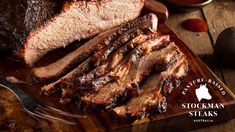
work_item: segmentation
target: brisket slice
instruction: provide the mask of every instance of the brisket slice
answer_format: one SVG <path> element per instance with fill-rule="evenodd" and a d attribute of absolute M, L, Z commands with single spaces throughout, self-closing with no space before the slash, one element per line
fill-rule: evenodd
<path fill-rule="evenodd" d="M 183 56 L 181 61 L 183 62 L 179 63 L 178 67 L 173 70 L 172 69 L 172 73 L 164 73 L 162 74 L 162 78 L 165 78 L 164 85 L 162 88 L 164 89 L 160 90 L 164 92 L 164 96 L 166 94 L 170 94 L 173 90 L 175 88 L 179 86 L 181 82 L 182 78 L 182 77 L 186 76 L 187 73 L 189 69 L 188 68 L 188 64 L 186 60 L 185 61 L 185 56 Z"/>
<path fill-rule="evenodd" d="M 136 119 L 140 119 L 146 116 L 151 113 L 161 113 L 165 111 L 167 107 L 167 104 L 166 99 L 160 92 L 160 91 L 155 90 L 157 91 L 147 91 L 143 93 L 138 96 L 134 97 L 125 105 L 117 107 L 113 109 L 113 112 L 116 117 L 118 117 L 119 121 L 121 120 L 126 122 L 130 122 L 136 120 Z"/>
<path fill-rule="evenodd" d="M 152 35 L 148 35 L 140 34 L 140 35 L 136 37 L 132 40 L 121 47 L 112 53 L 110 57 L 102 64 L 98 66 L 94 69 L 92 70 L 88 73 L 79 77 L 70 79 L 69 81 L 71 82 L 68 87 L 71 88 L 71 86 L 77 86 L 92 80 L 106 73 L 110 70 L 114 68 L 118 63 L 120 63 L 124 56 L 127 55 L 128 52 L 135 47 L 140 43 L 144 41 Z"/>
<path fill-rule="evenodd" d="M 69 96 L 73 94 L 74 91 L 76 91 L 76 93 L 87 94 L 87 93 L 99 90 L 99 89 L 109 82 L 115 79 L 116 80 L 129 73 L 131 66 L 138 62 L 141 57 L 150 52 L 154 49 L 159 49 L 166 46 L 168 43 L 169 45 L 170 40 L 169 36 L 160 36 L 153 34 L 152 33 L 152 37 L 145 41 L 137 45 L 128 55 L 123 61 L 119 63 L 116 67 L 105 74 L 97 78 L 82 85 L 76 85 L 77 80 L 72 80 L 67 87 L 64 87 L 63 90 L 62 95 L 63 97 L 61 98 L 65 99 L 65 97 L 69 97 Z M 68 98 L 66 99 L 68 102 Z M 69 93 L 69 95 L 66 94 Z"/>
<path fill-rule="evenodd" d="M 107 46 L 114 42 L 117 38 L 127 31 L 140 25 L 140 24 L 147 23 L 156 22 L 157 24 L 157 19 L 155 15 L 153 14 L 149 14 L 124 24 L 117 28 L 112 29 L 98 35 L 79 48 L 60 59 L 54 63 L 50 64 L 47 66 L 36 68 L 34 70 L 34 75 L 36 78 L 43 79 L 57 78 L 64 74 L 89 57 L 90 55 Z M 156 24 L 152 24 L 151 29 L 156 32 Z"/>
<path fill-rule="evenodd" d="M 138 19 L 142 19 L 145 21 L 140 22 L 138 26 L 129 30 L 118 37 L 118 39 L 109 45 L 108 45 L 99 51 L 97 52 L 82 63 L 73 70 L 67 74 L 63 77 L 56 81 L 43 87 L 42 86 L 42 91 L 46 94 L 51 94 L 64 87 L 66 87 L 67 83 L 70 83 L 72 78 L 76 78 L 83 75 L 87 73 L 98 65 L 102 63 L 106 60 L 107 60 L 107 56 L 111 54 L 111 52 L 112 52 L 125 44 L 144 32 L 151 33 L 149 32 L 156 31 L 157 27 L 157 18 L 154 14 L 150 14 Z M 99 64 L 97 64 L 97 61 L 99 61 Z M 133 22 L 130 22 L 130 26 L 131 24 Z M 102 57 L 102 59 L 99 58 Z"/>
<path fill-rule="evenodd" d="M 144 83 L 140 88 L 140 93 L 139 95 L 132 98 L 127 104 L 117 107 L 113 109 L 113 113 L 120 119 L 126 121 L 133 121 L 137 119 L 140 119 L 144 117 L 149 115 L 151 113 L 161 113 L 165 111 L 167 106 L 166 98 L 164 97 L 162 93 L 164 93 L 163 90 L 168 88 L 169 86 L 172 88 L 177 87 L 178 83 L 176 85 L 175 81 L 176 82 L 186 75 L 188 67 L 187 61 L 182 56 L 165 71 L 161 73 L 155 73 L 151 75 L 146 79 Z"/>
<path fill-rule="evenodd" d="M 186 57 L 179 49 L 175 52 L 177 53 L 173 56 L 172 56 L 171 60 L 168 65 L 165 65 L 165 67 L 160 74 L 160 80 L 156 82 L 158 82 L 158 87 L 162 89 L 160 90 L 164 95 L 166 94 L 170 94 L 174 88 L 178 87 L 180 85 L 182 77 L 186 76 L 186 75 L 188 71 L 188 63 L 186 59 Z M 163 67 L 158 67 L 158 66 L 154 68 L 156 69 L 154 70 L 158 71 L 160 70 L 155 68 L 159 68 L 161 69 Z"/>
<path fill-rule="evenodd" d="M 118 81 L 114 81 L 107 84 L 96 92 L 81 97 L 81 102 L 86 106 L 96 109 L 110 109 L 116 105 L 117 101 L 121 99 L 125 99 L 127 95 L 138 93 L 138 88 L 139 84 L 151 71 L 154 66 L 155 65 L 159 63 L 157 62 L 166 62 L 164 61 L 160 61 L 158 60 L 165 59 L 166 59 L 167 54 L 174 54 L 174 51 L 179 49 L 178 48 L 175 44 L 171 43 L 165 48 L 156 51 L 152 51 L 152 52 L 142 57 L 136 64 L 132 65 L 130 71 L 129 69 L 129 73 L 120 78 Z"/>
<path fill-rule="evenodd" d="M 41 67 L 37 67 L 33 69 L 34 76 L 36 79 L 43 80 L 56 79 L 62 76 L 72 69 L 73 68 L 84 61 L 90 56 L 94 53 L 101 48 L 103 48 L 105 45 L 102 41 L 116 29 L 112 29 L 114 30 L 109 30 L 105 32 L 101 33 L 83 45 L 67 55 L 53 63 L 50 64 L 46 66 Z"/>
<path fill-rule="evenodd" d="M 64 0 L 60 2 L 53 0 L 28 0 L 18 1 L 10 0 L 10 2 L 2 0 L 0 2 L 2 10 L 0 15 L 2 19 L 0 21 L 1 29 L 5 30 L 4 37 L 6 34 L 10 34 L 10 41 L 5 40 L 1 47 L 4 48 L 10 48 L 16 51 L 21 51 L 21 55 L 24 59 L 27 64 L 31 65 L 39 59 L 49 51 L 57 48 L 64 47 L 75 40 L 78 40 L 90 37 L 103 31 L 119 25 L 130 20 L 135 19 L 139 15 L 144 4 L 144 0 L 114 0 L 110 1 L 108 0 L 94 1 L 96 0 L 88 1 L 72 1 L 68 2 Z M 58 6 L 59 8 L 53 9 Z"/>

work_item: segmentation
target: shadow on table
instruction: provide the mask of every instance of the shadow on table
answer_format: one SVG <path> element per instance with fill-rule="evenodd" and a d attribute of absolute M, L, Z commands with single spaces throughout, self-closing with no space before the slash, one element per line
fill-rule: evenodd
<path fill-rule="evenodd" d="M 200 59 L 209 67 L 214 71 L 216 69 L 218 69 L 222 67 L 223 68 L 234 70 L 235 70 L 235 65 L 230 64 L 222 62 L 215 57 L 214 55 L 210 54 L 202 54 L 204 55 L 199 55 Z"/>

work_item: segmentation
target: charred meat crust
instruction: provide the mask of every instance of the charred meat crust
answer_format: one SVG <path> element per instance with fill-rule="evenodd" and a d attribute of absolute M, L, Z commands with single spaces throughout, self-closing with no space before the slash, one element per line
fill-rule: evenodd
<path fill-rule="evenodd" d="M 37 67 L 33 69 L 34 75 L 34 77 L 38 80 L 42 81 L 47 80 L 51 80 L 51 79 L 55 80 L 64 75 L 80 64 L 87 59 L 96 52 L 106 46 L 109 43 L 104 44 L 104 42 L 103 42 L 106 37 L 111 34 L 113 35 L 115 34 L 112 34 L 115 30 L 117 28 L 115 28 L 100 34 L 93 38 L 83 45 L 67 55 L 55 62 L 46 66 L 42 67 Z M 113 40 L 109 42 L 111 42 L 117 38 L 112 36 Z"/>
<path fill-rule="evenodd" d="M 174 89 L 175 88 L 177 88 L 180 84 L 183 77 L 186 76 L 186 75 L 188 71 L 189 70 L 187 61 L 185 60 L 183 60 L 174 70 L 172 74 L 168 75 L 168 76 L 167 78 L 165 74 L 165 79 L 162 87 L 162 91 L 161 89 L 163 95 L 166 95 L 171 93 Z"/>
<path fill-rule="evenodd" d="M 97 60 L 100 64 L 101 63 L 106 60 L 105 59 L 101 59 L 100 61 L 100 57 L 106 56 L 110 54 L 111 52 L 109 51 L 112 51 L 120 47 L 126 43 L 130 41 L 141 33 L 140 31 L 153 30 L 157 28 L 152 26 L 157 26 L 155 23 L 157 19 L 155 15 L 151 14 L 148 15 L 144 16 L 135 20 L 133 21 L 135 22 L 139 22 L 137 26 L 136 24 L 136 27 L 131 29 L 119 36 L 117 40 L 114 42 L 113 43 L 111 47 L 109 46 L 104 47 L 106 48 L 101 49 L 102 52 L 99 51 L 92 56 L 90 57 L 73 70 L 57 81 L 43 87 L 42 86 L 42 91 L 47 94 L 50 94 L 55 92 L 70 83 L 70 81 L 69 81 L 71 78 L 78 77 L 88 72 L 97 66 Z M 129 25 L 131 25 L 133 24 L 132 20 L 130 23 L 129 21 Z M 110 40 L 109 38 L 108 40 L 104 40 L 106 41 Z M 139 19 L 141 20 L 137 21 Z"/>
<path fill-rule="evenodd" d="M 121 0 L 111 0 L 113 1 L 105 0 L 100 1 L 74 1 L 69 4 L 65 3 L 65 7 L 63 11 L 59 14 L 52 18 L 51 21 L 47 22 L 46 25 L 42 26 L 35 31 L 30 33 L 30 37 L 27 38 L 26 45 L 25 56 L 26 60 L 30 65 L 39 59 L 44 55 L 50 51 L 59 48 L 67 46 L 70 43 L 76 40 L 79 40 L 89 38 L 97 34 L 113 27 L 121 25 L 121 24 L 134 19 L 139 16 L 141 10 L 143 6 L 143 2 L 140 0 L 133 0 L 129 1 Z M 119 12 L 124 12 L 128 10 L 134 11 L 125 15 Z M 117 10 L 121 10 L 121 8 L 126 9 L 118 12 Z M 128 6 L 133 3 L 136 6 Z M 126 4 L 115 4 L 118 3 L 124 3 Z M 50 35 L 47 34 L 49 30 Z M 39 52 L 34 53 L 35 50 Z M 45 37 L 43 36 L 48 35 Z"/>
<path fill-rule="evenodd" d="M 138 44 L 144 41 L 152 35 L 145 35 L 141 34 L 129 42 L 124 45 L 120 48 L 113 52 L 110 56 L 104 63 L 92 70 L 88 73 L 77 78 L 74 78 L 74 80 L 69 80 L 73 82 L 72 86 L 77 86 L 92 80 L 106 73 L 112 69 L 119 63 L 120 63 L 124 56 L 132 49 Z"/>
<path fill-rule="evenodd" d="M 71 88 L 69 89 L 63 88 L 63 93 L 61 95 L 69 97 L 66 94 L 67 89 L 69 91 L 68 93 L 72 94 L 74 90 L 78 92 L 75 93 L 87 94 L 98 90 L 102 87 L 109 82 L 113 80 L 117 80 L 123 76 L 129 73 L 131 66 L 138 62 L 139 59 L 146 54 L 148 54 L 153 49 L 161 49 L 161 48 L 166 46 L 169 42 L 170 41 L 169 36 L 162 36 L 158 37 L 158 35 L 154 36 L 153 34 L 152 37 L 142 43 L 138 44 L 128 55 L 128 57 L 127 57 L 120 62 L 114 69 L 99 77 L 89 82 L 79 86 L 71 86 L 66 88 Z M 161 61 L 163 60 L 158 60 Z M 72 81 L 75 82 L 77 81 Z"/>
<path fill-rule="evenodd" d="M 59 60 L 54 63 L 44 67 L 35 68 L 34 71 L 34 75 L 36 79 L 43 80 L 53 78 L 57 78 L 63 75 L 73 68 L 77 65 L 79 64 L 89 57 L 89 56 L 105 47 L 110 45 L 114 45 L 113 42 L 124 33 L 133 28 L 135 28 L 144 23 L 149 22 L 151 23 L 151 19 L 156 19 L 156 16 L 152 14 L 149 14 L 144 16 L 127 23 L 122 25 L 118 28 L 111 29 L 111 31 L 107 31 L 98 35 L 94 38 L 87 42 L 84 46 L 80 47 L 76 50 L 68 55 Z M 155 32 L 156 28 L 154 24 L 150 25 L 146 24 L 146 26 L 147 26 Z M 50 74 L 50 70 L 55 70 L 56 68 L 56 72 Z M 65 65 L 63 63 L 69 61 L 70 62 Z M 108 50 L 108 52 L 111 52 L 112 48 L 111 50 Z M 104 54 L 107 56 L 108 54 L 109 53 Z"/>
<path fill-rule="evenodd" d="M 167 105 L 166 99 L 164 95 L 167 94 L 162 90 L 177 87 L 178 83 L 174 83 L 178 81 L 179 81 L 184 77 L 187 72 L 187 70 L 184 70 L 185 74 L 181 74 L 181 76 L 176 77 L 175 75 L 174 78 L 172 78 L 170 77 L 163 81 L 163 85 L 159 86 L 158 84 L 153 90 L 149 91 L 146 90 L 137 96 L 132 98 L 127 104 L 120 106 L 117 107 L 112 110 L 113 114 L 119 122 L 132 122 L 138 119 L 140 119 L 153 113 L 161 113 L 166 111 Z M 177 74 L 179 68 L 187 69 L 187 62 L 183 62 L 182 64 L 175 69 L 177 71 L 175 71 Z"/>
<path fill-rule="evenodd" d="M 7 40 L 5 41 L 7 42 L 11 41 L 12 42 L 16 44 L 17 45 L 6 43 L 7 44 L 4 49 L 10 46 L 11 49 L 16 48 L 13 50 L 19 51 L 19 49 L 24 47 L 25 39 L 28 34 L 32 31 L 47 21 L 58 13 L 61 8 L 62 3 L 58 3 L 52 0 L 48 1 L 49 0 L 41 0 L 37 1 L 33 0 L 25 0 L 19 1 L 13 0 L 3 1 L 5 0 L 0 0 L 0 14 L 1 18 L 0 23 L 0 29 L 4 29 L 2 30 L 1 30 L 4 36 L 7 35 Z M 12 35 L 8 36 L 10 33 Z"/>
<path fill-rule="evenodd" d="M 0 29 L 5 32 L 1 36 L 8 36 L 7 39 L 3 38 L 1 45 L 2 50 L 14 50 L 14 52 L 22 58 L 23 58 L 25 62 L 31 66 L 43 56 L 48 52 L 55 49 L 66 46 L 70 43 L 76 40 L 79 40 L 91 37 L 101 32 L 116 26 L 120 25 L 120 24 L 136 18 L 139 15 L 144 4 L 144 1 L 140 0 L 127 1 L 123 5 L 124 0 L 115 0 L 111 1 L 107 0 L 97 1 L 80 1 L 64 0 L 60 1 L 52 0 L 24 0 L 20 1 L 14 0 L 10 0 L 6 1 L 2 0 L 0 2 Z M 118 2 L 123 4 L 118 4 L 116 5 L 122 7 L 121 8 L 108 8 Z M 133 11 L 127 15 L 123 15 L 125 11 Z M 122 11 L 123 13 L 119 12 L 115 10 L 121 10 L 122 8 L 126 9 Z M 115 15 L 107 13 L 108 9 L 110 12 L 114 12 Z M 133 2 L 134 6 L 127 6 Z M 96 17 L 88 17 L 92 15 Z M 82 27 L 83 24 L 87 26 Z M 82 26 L 76 26 L 80 24 Z M 67 24 L 62 24 L 65 22 Z M 85 21 L 85 23 L 81 22 Z"/>
<path fill-rule="evenodd" d="M 180 51 L 177 56 L 177 60 L 175 62 L 173 57 L 173 61 L 172 65 L 162 72 L 153 75 L 148 77 L 144 84 L 140 87 L 141 91 L 140 94 L 134 97 L 128 102 L 124 105 L 120 106 L 117 107 L 112 110 L 114 115 L 120 120 L 124 122 L 131 122 L 137 119 L 140 119 L 152 113 L 161 113 L 165 111 L 167 106 L 165 95 L 170 93 L 173 89 L 174 88 L 178 87 L 179 84 L 181 79 L 185 76 L 188 70 L 188 65 L 185 56 Z"/>
<path fill-rule="evenodd" d="M 151 33 L 155 31 L 156 31 L 157 27 L 156 23 L 155 25 L 157 19 L 155 15 L 151 14 L 149 14 L 135 20 L 141 19 L 138 21 L 136 21 L 130 22 L 130 24 L 126 26 L 132 25 L 132 23 L 135 25 L 137 25 L 132 28 L 128 28 L 129 30 L 124 33 L 120 34 L 119 38 L 115 41 L 107 46 L 107 47 L 102 49 L 91 58 L 96 61 L 96 66 L 100 64 L 102 62 L 107 59 L 107 58 L 110 54 L 111 53 L 115 50 L 119 48 L 126 43 L 130 41 L 136 37 L 140 34 L 142 33 L 146 34 Z"/>
<path fill-rule="evenodd" d="M 144 93 L 143 93 L 138 96 L 134 97 L 125 105 L 114 108 L 112 111 L 113 114 L 119 122 L 132 122 L 138 119 L 141 119 L 147 116 L 151 113 L 162 113 L 166 111 L 167 105 L 166 98 L 158 91 L 149 91 Z"/>
<path fill-rule="evenodd" d="M 169 50 L 169 49 L 178 50 L 174 48 L 176 47 L 171 47 L 167 49 L 165 48 L 164 47 L 161 51 L 163 52 L 155 51 L 154 51 L 148 55 L 144 56 L 142 59 L 143 62 L 138 61 L 138 64 L 133 65 L 129 73 L 125 76 L 120 79 L 122 80 L 111 82 L 107 84 L 99 90 L 97 92 L 86 95 L 81 97 L 81 101 L 85 104 L 91 104 L 93 108 L 98 107 L 100 108 L 101 106 L 105 109 L 106 108 L 112 108 L 116 103 L 117 99 L 112 97 L 114 97 L 118 96 L 119 97 L 123 95 L 125 92 L 137 94 L 135 93 L 138 93 L 138 87 L 140 83 L 150 72 L 152 68 L 158 61 L 155 60 L 157 60 L 159 55 L 164 53 L 166 50 L 169 54 L 173 50 Z M 138 67 L 142 69 L 140 70 L 141 69 L 138 70 L 133 67 Z M 166 56 L 161 56 L 164 57 Z M 161 61 L 164 62 L 166 61 Z"/>

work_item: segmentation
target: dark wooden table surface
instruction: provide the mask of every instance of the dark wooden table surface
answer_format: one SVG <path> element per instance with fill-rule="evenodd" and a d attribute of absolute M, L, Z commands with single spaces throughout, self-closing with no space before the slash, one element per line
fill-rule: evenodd
<path fill-rule="evenodd" d="M 225 66 L 220 64 L 214 55 L 214 45 L 219 33 L 225 29 L 229 27 L 235 26 L 235 0 L 214 0 L 214 2 L 207 6 L 202 9 L 199 9 L 192 12 L 187 12 L 181 13 L 171 12 L 169 20 L 167 21 L 167 25 L 186 43 L 189 48 L 203 60 L 222 81 L 235 93 L 235 69 L 228 68 Z M 66 126 L 62 125 L 55 125 L 50 123 L 46 121 L 39 121 L 31 117 L 26 113 L 24 111 L 20 105 L 16 97 L 10 92 L 4 89 L 0 89 L 0 130 L 26 131 L 71 131 Z M 192 32 L 186 30 L 182 28 L 180 24 L 185 20 L 190 18 L 199 18 L 204 19 L 207 23 L 209 28 L 209 32 L 199 33 Z M 235 131 L 235 118 L 225 123 L 204 128 L 195 131 L 201 132 L 206 131 L 226 131 L 230 132 Z M 24 122 L 22 126 L 18 126 L 17 121 Z"/>
<path fill-rule="evenodd" d="M 212 3 L 205 7 L 191 12 L 175 13 L 173 10 L 171 13 L 168 22 L 167 20 L 167 25 L 183 40 L 192 51 L 200 57 L 225 84 L 235 93 L 235 69 L 229 68 L 223 65 L 221 65 L 214 55 L 214 46 L 217 38 L 220 32 L 227 28 L 231 27 L 235 27 L 235 0 L 214 0 Z M 185 20 L 190 18 L 197 18 L 204 19 L 207 23 L 209 30 L 208 32 L 201 33 L 197 33 L 186 30 L 181 27 L 181 23 Z M 201 132 L 206 131 L 221 132 L 219 131 L 230 132 L 235 131 L 235 119 L 232 120 L 225 123 L 197 130 L 195 131 Z M 234 57 L 230 59 L 235 59 Z"/>

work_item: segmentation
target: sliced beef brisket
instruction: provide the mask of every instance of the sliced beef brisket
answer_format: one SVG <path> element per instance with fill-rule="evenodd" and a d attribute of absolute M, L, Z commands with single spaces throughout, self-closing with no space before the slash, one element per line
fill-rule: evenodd
<path fill-rule="evenodd" d="M 151 26 L 152 31 L 156 31 L 156 25 L 158 25 L 151 22 L 153 22 L 157 23 L 157 19 L 155 15 L 153 14 L 149 14 L 124 24 L 121 26 L 107 31 L 98 35 L 76 50 L 65 56 L 54 63 L 50 64 L 47 66 L 36 68 L 34 70 L 34 74 L 36 78 L 43 79 L 57 78 L 64 74 L 86 59 L 93 53 L 94 53 L 109 45 L 112 43 L 120 36 L 124 33 L 133 28 L 140 26 L 140 24 L 145 24 L 147 26 Z M 152 23 L 152 27 L 151 24 L 146 24 L 147 23 Z"/>
<path fill-rule="evenodd" d="M 124 56 L 128 54 L 127 53 L 137 45 L 142 42 L 144 41 L 152 35 L 147 35 L 141 34 L 129 42 L 124 45 L 120 48 L 113 52 L 109 58 L 102 64 L 98 66 L 94 69 L 92 70 L 88 73 L 79 77 L 68 80 L 71 81 L 70 86 L 67 87 L 76 86 L 77 86 L 92 80 L 106 73 L 111 69 L 112 69 L 119 63 L 120 63 Z M 75 84 L 72 84 L 73 83 Z"/>
<path fill-rule="evenodd" d="M 167 46 L 167 47 L 160 50 L 154 51 L 142 57 L 136 64 L 131 66 L 129 73 L 120 78 L 118 81 L 114 81 L 107 84 L 99 90 L 97 92 L 86 95 L 82 97 L 81 98 L 82 103 L 86 104 L 85 105 L 96 109 L 97 108 L 109 109 L 115 106 L 117 101 L 121 96 L 122 100 L 126 95 L 134 93 L 138 93 L 138 88 L 139 84 L 151 71 L 152 67 L 160 62 L 167 62 L 165 61 L 161 61 L 162 59 L 166 59 L 167 54 L 173 54 L 175 50 L 179 50 L 178 49 L 177 45 L 176 47 L 173 43 Z"/>
<path fill-rule="evenodd" d="M 163 95 L 164 95 L 166 91 L 170 87 L 171 89 L 175 87 L 177 87 L 178 83 L 177 83 L 180 79 L 186 75 L 188 67 L 187 60 L 186 62 L 185 57 L 181 52 L 180 55 L 176 55 L 178 56 L 177 62 L 176 60 L 166 71 L 160 72 L 155 73 L 149 76 L 142 86 L 140 88 L 140 94 L 132 98 L 127 104 L 117 107 L 113 109 L 113 113 L 120 119 L 124 120 L 125 121 L 133 121 L 137 119 L 140 119 L 150 114 L 151 113 L 161 113 L 165 111 L 167 106 L 166 99 Z"/>
<path fill-rule="evenodd" d="M 0 41 L 5 42 L 1 44 L 1 49 L 11 49 L 20 54 L 24 59 L 27 64 L 31 65 L 39 59 L 49 51 L 58 48 L 63 47 L 74 41 L 90 37 L 105 30 L 106 30 L 138 17 L 144 4 L 144 0 L 116 0 L 108 1 L 110 0 L 92 1 L 69 1 L 64 0 L 59 2 L 54 0 L 43 0 L 39 1 L 31 0 L 16 1 L 12 0 L 6 2 L 3 0 L 1 0 L 0 3 L 1 8 L 0 15 L 1 16 L 0 23 L 1 34 L 2 38 L 8 38 Z"/>
<path fill-rule="evenodd" d="M 65 74 L 73 68 L 84 61 L 90 56 L 97 51 L 105 46 L 105 45 L 102 41 L 116 29 L 112 29 L 114 30 L 109 30 L 105 32 L 98 35 L 83 45 L 67 55 L 53 63 L 46 66 L 34 68 L 33 70 L 34 74 L 34 76 L 36 79 L 43 80 L 54 79 L 60 77 Z"/>
<path fill-rule="evenodd" d="M 181 61 L 183 62 L 179 62 L 176 68 L 172 68 L 171 70 L 173 71 L 168 71 L 163 73 L 162 76 L 162 80 L 164 80 L 164 82 L 162 88 L 162 92 L 164 92 L 164 94 L 170 94 L 173 90 L 175 88 L 179 86 L 181 82 L 182 78 L 182 77 L 186 76 L 186 75 L 188 71 L 188 64 L 186 60 L 184 59 L 183 59 L 184 57 L 180 59 L 182 59 Z"/>
<path fill-rule="evenodd" d="M 140 119 L 150 114 L 151 113 L 161 113 L 165 111 L 167 107 L 167 105 L 166 98 L 159 92 L 161 91 L 147 91 L 143 93 L 136 97 L 133 97 L 126 105 L 114 108 L 113 111 L 116 117 L 117 115 L 118 119 L 126 122 L 130 121 L 131 122 L 137 119 Z"/>
<path fill-rule="evenodd" d="M 77 92 L 75 93 L 82 93 L 82 94 L 90 92 L 96 91 L 102 87 L 107 83 L 115 79 L 118 79 L 127 74 L 128 74 L 131 67 L 133 65 L 138 62 L 141 57 L 150 52 L 154 49 L 159 49 L 166 46 L 170 41 L 169 36 L 160 36 L 153 34 L 152 33 L 152 37 L 145 41 L 139 44 L 126 56 L 129 56 L 122 60 L 115 68 L 107 72 L 103 75 L 93 80 L 83 84 L 83 85 L 77 84 L 79 85 L 76 85 L 78 81 L 76 79 L 71 81 L 71 83 L 68 83 L 67 87 L 64 87 L 63 90 L 63 94 L 62 92 L 63 97 L 68 97 L 67 93 L 72 94 L 74 93 L 72 91 L 76 90 Z"/>
<path fill-rule="evenodd" d="M 156 31 L 157 27 L 157 19 L 155 15 L 153 14 L 149 14 L 145 16 L 144 16 L 138 19 L 141 19 L 138 24 L 140 24 L 139 25 L 129 30 L 118 37 L 118 39 L 109 45 L 108 45 L 90 57 L 82 63 L 76 68 L 55 82 L 52 83 L 43 87 L 42 90 L 44 93 L 49 94 L 53 93 L 69 84 L 71 79 L 76 78 L 83 75 L 93 69 L 98 65 L 101 64 L 107 60 L 107 56 L 108 56 L 115 50 L 124 45 L 128 42 L 130 41 L 144 32 L 146 32 L 148 33 Z M 129 25 L 136 24 L 134 23 L 138 20 L 135 20 L 131 22 L 130 21 Z"/>

